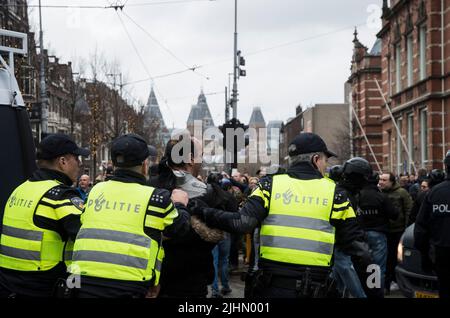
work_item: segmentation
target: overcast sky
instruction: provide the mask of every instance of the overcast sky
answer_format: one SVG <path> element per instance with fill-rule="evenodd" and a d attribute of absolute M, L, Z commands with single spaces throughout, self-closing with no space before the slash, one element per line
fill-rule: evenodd
<path fill-rule="evenodd" d="M 190 71 L 153 80 L 162 113 L 168 127 L 184 128 L 192 104 L 196 103 L 201 87 L 206 94 L 224 91 L 224 87 L 228 85 L 228 75 L 233 69 L 234 0 L 190 1 L 167 4 L 141 5 L 174 0 L 72 0 L 42 0 L 43 5 L 104 5 L 127 2 L 123 13 L 110 9 L 64 9 L 43 8 L 43 23 L 45 42 L 53 53 L 64 62 L 89 58 L 97 48 L 110 61 L 117 60 L 128 82 L 136 81 L 183 70 L 194 65 L 207 65 L 198 69 L 199 75 Z M 305 106 L 317 103 L 339 103 L 344 101 L 344 83 L 350 74 L 350 63 L 352 54 L 353 26 L 358 25 L 359 40 L 370 49 L 377 38 L 382 0 L 238 0 L 238 46 L 246 60 L 247 77 L 242 77 L 239 83 L 238 119 L 248 124 L 253 106 L 261 106 L 266 122 L 273 120 L 285 120 L 295 115 L 295 107 L 300 103 Z M 206 96 L 216 126 L 224 122 L 224 93 Z M 126 96 L 130 95 L 146 103 L 151 85 L 150 80 L 124 86 Z M 38 22 L 37 9 L 31 9 L 31 23 L 36 27 Z M 135 46 L 136 51 L 122 25 L 121 18 Z M 37 4 L 38 0 L 31 0 L 28 4 Z"/>

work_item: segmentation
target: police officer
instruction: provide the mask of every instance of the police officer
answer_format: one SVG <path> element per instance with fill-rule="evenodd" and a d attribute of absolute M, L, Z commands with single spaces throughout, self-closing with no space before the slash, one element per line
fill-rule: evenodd
<path fill-rule="evenodd" d="M 432 268 L 432 262 L 430 258 L 430 244 L 434 251 L 435 258 L 434 261 L 434 268 L 438 277 L 439 296 L 442 298 L 450 298 L 450 177 L 450 149 L 446 155 L 444 162 L 446 166 L 447 178 L 445 181 L 433 187 L 426 195 L 417 217 L 414 229 L 415 246 L 419 249 L 422 255 L 422 267 L 424 271 L 431 272 Z"/>
<path fill-rule="evenodd" d="M 175 191 L 172 196 L 167 190 L 153 188 L 146 185 L 147 179 L 149 150 L 147 144 L 139 135 L 128 134 L 119 137 L 112 142 L 111 155 L 115 169 L 109 181 L 100 183 L 93 187 L 88 197 L 84 212 L 81 218 L 82 226 L 76 238 L 73 255 L 73 263 L 70 268 L 75 283 L 79 274 L 80 285 L 74 283 L 75 295 L 80 298 L 91 297 L 119 297 L 138 298 L 143 297 L 158 284 L 160 269 L 164 254 L 161 244 L 163 235 L 169 237 L 186 233 L 190 226 L 185 206 L 187 202 L 187 195 L 181 191 Z"/>
<path fill-rule="evenodd" d="M 337 245 L 335 252 L 334 257 L 333 275 L 336 280 L 338 289 L 344 297 L 351 296 L 355 298 L 366 298 L 367 294 L 365 286 L 366 280 L 364 276 L 358 276 L 358 273 L 366 273 L 366 268 L 360 268 L 352 262 L 351 256 L 346 253 Z M 368 178 L 372 173 L 372 169 L 369 163 L 364 158 L 356 157 L 345 162 L 341 169 L 342 175 L 338 182 L 339 186 L 346 191 L 353 208 L 357 212 L 359 194 L 360 190 L 367 184 Z"/>
<path fill-rule="evenodd" d="M 375 284 L 368 286 L 366 277 L 368 273 L 365 269 L 358 269 L 358 273 L 361 279 L 362 285 L 367 296 L 380 298 L 384 298 L 384 278 L 386 269 L 387 251 L 387 241 L 386 234 L 389 228 L 389 220 L 395 220 L 398 216 L 398 212 L 394 207 L 387 196 L 378 189 L 379 175 L 377 172 L 373 172 L 369 163 L 364 158 L 352 158 L 348 163 L 346 170 L 362 176 L 364 181 L 357 197 L 356 209 L 357 221 L 366 233 L 366 239 L 369 245 L 374 263 L 379 266 L 376 270 L 376 279 L 373 283 L 379 282 L 378 287 Z M 368 272 L 372 275 L 371 271 Z"/>
<path fill-rule="evenodd" d="M 302 133 L 291 142 L 289 148 L 289 158 L 290 166 L 286 174 L 263 178 L 256 189 L 250 196 L 238 214 L 207 208 L 198 211 L 209 225 L 231 232 L 249 233 L 256 227 L 261 225 L 259 268 L 252 296 L 293 298 L 300 297 L 325 297 L 332 262 L 334 246 L 339 245 L 347 252 L 365 263 L 370 263 L 370 256 L 367 246 L 363 241 L 363 234 L 356 221 L 355 214 L 344 192 L 337 188 L 335 183 L 324 177 L 329 156 L 336 156 L 327 147 L 321 137 L 312 133 Z"/>
<path fill-rule="evenodd" d="M 80 217 L 83 207 L 83 202 L 78 196 L 76 189 L 72 187 L 78 176 L 80 163 L 79 156 L 88 156 L 90 152 L 86 149 L 79 148 L 68 136 L 61 134 L 54 134 L 44 138 L 38 146 L 37 155 L 37 163 L 39 168 L 30 179 L 17 187 L 11 195 L 5 207 L 1 232 L 0 263 L 0 296 L 5 297 L 49 297 L 53 296 L 55 285 L 58 279 L 66 276 L 66 266 L 64 262 L 65 250 L 69 249 L 69 239 L 73 242 L 80 227 Z"/>
<path fill-rule="evenodd" d="M 415 223 L 419 210 L 424 200 L 426 194 L 430 189 L 444 181 L 446 177 L 444 171 L 437 169 L 433 169 L 428 175 L 426 180 L 425 178 L 421 183 L 421 191 L 417 194 L 412 208 L 409 217 L 408 225 Z M 426 182 L 428 186 L 428 189 L 423 189 L 423 182 Z"/>

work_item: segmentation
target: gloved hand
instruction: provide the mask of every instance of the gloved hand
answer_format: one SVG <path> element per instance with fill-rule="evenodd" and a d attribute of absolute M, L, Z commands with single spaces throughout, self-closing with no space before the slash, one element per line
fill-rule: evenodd
<path fill-rule="evenodd" d="M 194 215 L 198 216 L 201 219 L 203 219 L 204 209 L 208 208 L 208 205 L 203 201 L 199 199 L 190 199 L 188 205 L 188 209 L 190 213 L 193 217 Z"/>
<path fill-rule="evenodd" d="M 426 273 L 431 273 L 433 269 L 433 265 L 432 261 L 428 255 L 426 254 L 422 254 L 421 259 L 421 266 L 422 270 Z"/>
<path fill-rule="evenodd" d="M 351 258 L 353 263 L 363 270 L 364 272 L 366 271 L 368 266 L 374 263 L 373 260 L 368 244 L 366 242 L 358 241 L 354 241 L 352 244 L 353 253 Z"/>

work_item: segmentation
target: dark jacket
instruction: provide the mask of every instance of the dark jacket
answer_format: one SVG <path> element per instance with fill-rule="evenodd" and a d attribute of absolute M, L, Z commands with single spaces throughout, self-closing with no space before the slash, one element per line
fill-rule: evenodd
<path fill-rule="evenodd" d="M 425 198 L 426 194 L 426 192 L 419 191 L 416 195 L 409 217 L 408 224 L 409 225 L 415 223 L 415 222 L 421 206 Z"/>
<path fill-rule="evenodd" d="M 416 220 L 414 230 L 415 246 L 425 255 L 427 255 L 430 244 L 439 247 L 450 247 L 450 180 L 446 180 L 432 188 L 426 195 Z"/>
<path fill-rule="evenodd" d="M 376 185 L 369 184 L 361 190 L 358 200 L 358 207 L 356 211 L 357 219 L 362 228 L 366 231 L 374 231 L 387 233 L 389 229 L 389 220 L 395 220 L 398 216 L 398 212 L 394 207 L 387 196 L 387 195 L 381 192 Z"/>
<path fill-rule="evenodd" d="M 203 222 L 199 222 L 198 217 L 191 217 L 191 227 L 188 234 L 180 238 L 169 239 L 163 242 L 165 252 L 165 256 L 162 267 L 160 282 L 161 288 L 160 297 L 206 297 L 208 291 L 207 287 L 211 284 L 214 278 L 214 271 L 212 250 L 218 242 L 206 241 L 210 237 L 216 237 L 218 230 L 207 227 Z M 209 206 L 214 207 L 218 206 L 236 209 L 235 203 L 229 194 L 219 188 L 208 187 L 189 174 L 186 174 L 180 183 L 180 176 L 175 183 L 171 182 L 166 186 L 175 185 L 171 190 L 177 187 L 188 192 L 190 196 L 188 207 L 195 205 Z M 159 180 L 158 185 L 164 185 L 164 180 Z"/>
<path fill-rule="evenodd" d="M 251 233 L 253 229 L 261 225 L 269 213 L 269 208 L 264 199 L 258 195 L 256 190 L 248 199 L 244 206 L 240 209 L 239 214 L 222 211 L 215 209 L 204 209 L 202 213 L 208 225 L 217 227 L 229 232 L 247 233 Z M 354 216 L 344 219 L 334 219 L 330 218 L 330 223 L 336 228 L 335 239 L 335 244 L 341 248 L 350 255 L 362 255 L 367 256 L 368 252 L 367 246 L 364 243 L 364 233 L 359 226 Z M 281 272 L 295 275 L 306 267 L 303 266 L 271 261 L 260 258 L 259 265 L 263 270 L 275 273 Z M 320 179 L 324 177 L 310 165 L 306 164 L 299 164 L 290 168 L 287 173 L 291 178 L 306 180 Z M 343 211 L 342 206 L 350 211 L 353 211 L 350 205 L 346 191 L 338 187 L 335 189 L 335 196 L 333 205 L 340 205 L 339 211 Z M 270 195 L 272 191 L 272 177 L 270 176 L 261 179 L 258 187 L 264 194 L 265 198 L 270 203 Z"/>
<path fill-rule="evenodd" d="M 34 224 L 38 227 L 54 231 L 60 234 L 61 238 L 65 241 L 69 239 L 74 240 L 81 226 L 80 217 L 83 202 L 78 196 L 77 191 L 72 187 L 72 182 L 68 176 L 58 171 L 46 169 L 39 169 L 34 173 L 30 179 L 31 182 L 49 180 L 55 180 L 62 183 L 44 194 L 45 198 L 55 201 L 55 207 L 59 201 L 71 200 L 74 213 L 66 215 L 65 217 L 58 219 L 52 219 L 35 214 L 33 217 Z M 64 262 L 61 262 L 50 270 L 43 272 L 31 272 L 17 271 L 4 268 L 0 268 L 0 286 L 9 291 L 17 294 L 32 297 L 52 297 L 54 294 L 54 287 L 58 278 L 63 278 L 67 276 L 66 271 L 66 266 Z"/>
<path fill-rule="evenodd" d="M 393 206 L 398 212 L 398 218 L 394 220 L 389 220 L 389 233 L 394 233 L 403 232 L 408 224 L 409 216 L 413 203 L 412 199 L 408 192 L 397 183 L 395 183 L 391 188 L 387 190 L 383 190 L 383 193 L 386 193 L 388 197 L 391 201 Z"/>

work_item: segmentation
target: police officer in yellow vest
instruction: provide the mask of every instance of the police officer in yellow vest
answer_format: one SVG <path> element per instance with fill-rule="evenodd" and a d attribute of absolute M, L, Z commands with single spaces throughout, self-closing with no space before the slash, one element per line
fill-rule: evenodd
<path fill-rule="evenodd" d="M 207 208 L 199 209 L 195 212 L 203 216 L 207 224 L 231 232 L 250 233 L 255 227 L 260 226 L 260 249 L 259 268 L 252 296 L 265 297 L 299 298 L 308 297 L 325 297 L 333 256 L 334 245 L 339 245 L 351 255 L 358 255 L 366 263 L 370 263 L 370 256 L 367 246 L 363 240 L 363 233 L 356 222 L 355 214 L 345 192 L 336 187 L 335 183 L 324 177 L 328 158 L 336 155 L 328 150 L 325 143 L 318 135 L 310 133 L 301 133 L 289 145 L 289 160 L 290 166 L 286 174 L 271 176 L 261 179 L 257 189 L 253 192 L 238 214 Z"/>
<path fill-rule="evenodd" d="M 134 298 L 143 297 L 158 284 L 161 266 L 164 255 L 161 243 L 163 237 L 182 236 L 190 230 L 190 216 L 186 208 L 188 198 L 185 192 L 177 190 L 172 193 L 172 199 L 169 191 L 155 188 L 146 185 L 150 151 L 146 143 L 139 135 L 129 134 L 119 137 L 112 142 L 111 153 L 113 164 L 115 168 L 113 176 L 106 182 L 99 183 L 92 188 L 88 196 L 84 212 L 81 218 L 82 226 L 75 241 L 72 264 L 69 269 L 75 282 L 79 274 L 79 284 L 74 283 L 75 295 L 81 298 L 100 297 L 117 298 L 121 297 Z"/>
<path fill-rule="evenodd" d="M 73 242 L 81 225 L 80 218 L 83 207 L 83 202 L 79 197 L 73 185 L 79 175 L 80 160 L 78 156 L 88 156 L 90 152 L 86 149 L 79 148 L 67 135 L 59 134 L 53 134 L 43 139 L 37 149 L 37 163 L 39 168 L 30 179 L 16 188 L 9 198 L 5 207 L 0 242 L 0 297 L 52 297 L 57 280 L 67 276 L 65 260 L 69 246 L 73 246 Z"/>

